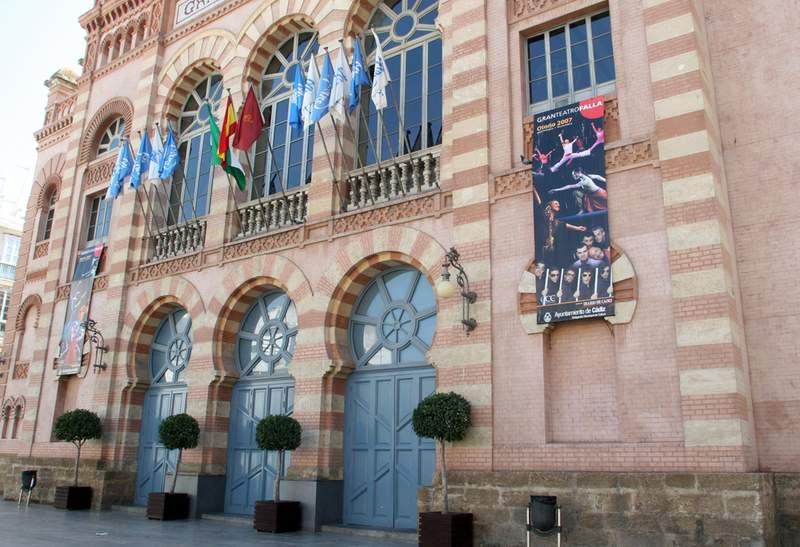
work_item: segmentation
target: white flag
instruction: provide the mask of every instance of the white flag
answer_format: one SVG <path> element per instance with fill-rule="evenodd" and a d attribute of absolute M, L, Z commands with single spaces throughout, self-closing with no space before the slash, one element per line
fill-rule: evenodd
<path fill-rule="evenodd" d="M 391 83 L 391 78 L 382 51 L 380 41 L 373 27 L 372 31 L 376 44 L 377 50 L 375 60 L 373 82 L 371 93 L 371 98 L 376 108 L 380 110 L 387 107 L 388 103 L 386 93 L 386 87 Z"/>
<path fill-rule="evenodd" d="M 352 75 L 343 44 L 341 42 L 340 45 L 330 102 L 330 110 L 331 116 L 343 123 L 347 114 L 347 108 L 349 98 L 350 82 Z"/>
<path fill-rule="evenodd" d="M 304 123 L 307 127 L 313 124 L 312 115 L 314 104 L 316 100 L 317 90 L 320 78 L 319 72 L 316 65 L 316 59 L 313 53 L 312 54 L 306 78 L 302 110 L 302 118 Z"/>
<path fill-rule="evenodd" d="M 162 181 L 159 177 L 159 167 L 164 149 L 160 131 L 156 128 L 153 138 L 151 141 L 152 146 L 151 159 L 148 173 L 148 177 L 152 184 L 158 184 Z"/>

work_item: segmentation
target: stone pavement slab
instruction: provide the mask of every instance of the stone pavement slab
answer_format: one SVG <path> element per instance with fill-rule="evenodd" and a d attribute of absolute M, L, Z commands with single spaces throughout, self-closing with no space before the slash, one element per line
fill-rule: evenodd
<path fill-rule="evenodd" d="M 256 532 L 249 526 L 207 520 L 159 521 L 148 520 L 144 515 L 117 511 L 68 511 L 56 509 L 49 505 L 17 506 L 16 502 L 2 501 L 0 505 L 0 546 L 51 547 L 98 547 L 143 546 L 147 547 L 246 546 L 271 547 L 296 546 L 353 547 L 410 547 L 417 544 L 413 541 L 360 537 L 336 534 L 303 532 L 276 535 Z"/>

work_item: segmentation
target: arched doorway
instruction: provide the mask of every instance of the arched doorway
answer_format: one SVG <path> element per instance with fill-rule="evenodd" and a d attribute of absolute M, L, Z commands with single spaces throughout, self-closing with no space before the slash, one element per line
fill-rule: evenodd
<path fill-rule="evenodd" d="M 235 345 L 236 361 L 240 379 L 232 391 L 227 457 L 227 475 L 225 511 L 230 513 L 253 514 L 256 500 L 272 500 L 274 482 L 277 470 L 277 453 L 260 450 L 255 442 L 255 429 L 260 419 L 273 414 L 292 414 L 294 399 L 294 381 L 288 373 L 288 365 L 295 349 L 298 325 L 295 305 L 287 294 L 280 290 L 272 290 L 258 297 L 249 307 L 240 324 Z M 291 455 L 287 454 L 284 460 L 284 473 L 289 464 Z"/>
<path fill-rule="evenodd" d="M 168 451 L 158 440 L 158 429 L 162 421 L 169 416 L 185 412 L 188 389 L 185 380 L 186 368 L 191 356 L 193 341 L 192 320 L 185 308 L 179 307 L 169 312 L 161 321 L 151 342 L 149 354 L 149 372 L 152 383 L 145 393 L 138 452 L 138 464 L 135 490 L 134 505 L 146 505 L 149 492 L 164 492 L 166 474 L 174 469 L 178 451 Z"/>
<path fill-rule="evenodd" d="M 411 416 L 419 401 L 436 391 L 436 370 L 427 363 L 425 355 L 433 340 L 436 327 L 436 301 L 431 285 L 421 272 L 407 265 L 386 270 L 374 278 L 363 290 L 352 310 L 349 325 L 350 350 L 356 367 L 346 382 L 344 456 L 344 523 L 410 529 L 417 526 L 417 490 L 419 486 L 430 485 L 435 467 L 435 444 L 432 440 L 418 438 L 411 428 Z"/>

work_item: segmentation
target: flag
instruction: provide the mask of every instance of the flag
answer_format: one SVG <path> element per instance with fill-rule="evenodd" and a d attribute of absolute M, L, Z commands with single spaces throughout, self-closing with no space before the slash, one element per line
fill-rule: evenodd
<path fill-rule="evenodd" d="M 387 107 L 388 103 L 386 93 L 386 87 L 390 85 L 391 79 L 382 51 L 379 39 L 373 27 L 372 31 L 376 42 L 377 50 L 375 60 L 374 77 L 371 93 L 371 97 L 376 109 L 380 110 Z"/>
<path fill-rule="evenodd" d="M 228 129 L 236 125 L 235 115 L 233 111 L 232 103 L 229 96 L 225 117 L 223 123 L 223 136 L 221 136 L 219 129 L 214 121 L 210 106 L 206 103 L 210 118 L 209 123 L 211 135 L 211 146 L 213 153 L 211 165 L 220 165 L 225 172 L 235 178 L 238 186 L 243 191 L 246 186 L 246 179 L 241 164 L 229 145 L 225 147 L 225 152 L 221 157 L 220 150 L 222 147 L 222 137 L 227 141 L 230 137 Z"/>
<path fill-rule="evenodd" d="M 302 110 L 304 94 L 305 82 L 302 72 L 302 65 L 298 62 L 295 69 L 295 75 L 292 92 L 292 96 L 289 114 L 289 125 L 298 133 L 303 133 L 303 125 Z"/>
<path fill-rule="evenodd" d="M 172 129 L 170 124 L 167 138 L 164 144 L 164 148 L 159 168 L 158 178 L 165 179 L 171 176 L 180 164 L 180 159 L 177 146 Z"/>
<path fill-rule="evenodd" d="M 350 88 L 349 109 L 351 114 L 356 110 L 360 100 L 360 85 L 371 85 L 370 79 L 363 61 L 359 37 L 356 37 L 356 41 L 354 49 L 354 56 L 352 70 L 352 77 L 350 81 Z"/>
<path fill-rule="evenodd" d="M 313 122 L 312 115 L 313 106 L 316 99 L 316 93 L 319 82 L 319 73 L 316 64 L 316 60 L 314 54 L 312 53 L 305 82 L 302 110 L 302 118 L 305 125 L 309 125 Z"/>
<path fill-rule="evenodd" d="M 113 197 L 115 200 L 121 191 L 124 183 L 124 179 L 132 173 L 133 165 L 133 160 L 129 142 L 125 141 L 120 148 L 113 172 L 110 184 L 107 191 L 105 198 Z"/>
<path fill-rule="evenodd" d="M 334 73 L 328 52 L 326 51 L 321 75 L 319 81 L 316 97 L 312 111 L 312 121 L 318 123 L 324 115 L 328 113 L 334 77 Z"/>
<path fill-rule="evenodd" d="M 160 132 L 156 127 L 156 129 L 152 143 L 151 157 L 148 177 L 151 181 L 152 184 L 157 184 L 160 182 L 159 173 L 159 169 L 163 155 L 164 148 Z"/>
<path fill-rule="evenodd" d="M 261 111 L 252 86 L 251 87 L 245 101 L 239 123 L 239 128 L 235 135 L 233 142 L 233 147 L 240 150 L 248 150 L 258 138 L 264 127 L 264 123 Z"/>
<path fill-rule="evenodd" d="M 346 106 L 347 100 L 350 94 L 350 88 L 352 76 L 343 44 L 341 42 L 339 52 L 330 101 L 330 108 L 331 116 L 344 124 L 347 113 Z"/>
<path fill-rule="evenodd" d="M 143 176 L 147 177 L 151 162 L 152 153 L 152 149 L 150 141 L 145 129 L 142 138 L 137 156 L 133 166 L 130 183 L 131 188 L 137 191 Z"/>

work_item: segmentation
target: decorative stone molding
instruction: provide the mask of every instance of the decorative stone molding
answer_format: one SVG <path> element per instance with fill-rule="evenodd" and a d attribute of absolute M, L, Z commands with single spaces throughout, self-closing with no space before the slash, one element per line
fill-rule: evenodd
<path fill-rule="evenodd" d="M 244 45 L 250 51 L 245 66 L 242 83 L 243 88 L 250 79 L 260 83 L 264 71 L 270 58 L 280 44 L 296 33 L 303 31 L 314 31 L 316 27 L 313 18 L 303 14 L 290 12 L 289 4 L 279 4 L 280 13 L 274 14 L 274 5 L 268 4 L 263 4 L 261 9 L 250 17 L 243 27 L 237 39 L 237 43 Z M 261 37 L 254 43 L 251 37 L 251 27 L 258 29 L 268 29 L 265 31 L 257 30 Z"/>
<path fill-rule="evenodd" d="M 84 189 L 88 189 L 103 183 L 110 181 L 115 163 L 116 159 L 112 157 L 104 161 L 90 166 L 84 173 Z"/>
<path fill-rule="evenodd" d="M 29 368 L 29 363 L 16 363 L 14 369 L 12 379 L 16 380 L 19 379 L 23 379 L 28 378 Z"/>
<path fill-rule="evenodd" d="M 44 241 L 36 244 L 34 252 L 34 259 L 43 258 L 49 254 L 49 247 L 50 241 Z"/>
<path fill-rule="evenodd" d="M 93 287 L 92 291 L 95 292 L 106 290 L 108 287 L 109 275 L 104 275 L 95 278 L 93 283 Z"/>
<path fill-rule="evenodd" d="M 85 129 L 81 142 L 79 152 L 78 162 L 83 163 L 89 160 L 97 146 L 99 140 L 106 125 L 118 117 L 122 117 L 125 122 L 125 137 L 129 139 L 133 120 L 133 107 L 129 100 L 125 98 L 119 97 L 108 102 L 97 111 Z"/>
<path fill-rule="evenodd" d="M 630 323 L 634 313 L 638 297 L 638 284 L 634 270 L 630 261 L 619 247 L 611 242 L 611 259 L 615 309 L 616 315 L 603 318 L 611 325 Z M 518 306 L 519 318 L 527 334 L 538 334 L 550 331 L 557 324 L 537 324 L 537 301 L 535 272 L 535 257 L 529 263 L 522 275 L 518 288 Z"/>
<path fill-rule="evenodd" d="M 509 3 L 509 18 L 510 22 L 515 22 L 519 20 L 539 14 L 543 12 L 562 5 L 566 4 L 571 0 L 511 0 Z"/>
<path fill-rule="evenodd" d="M 70 285 L 62 285 L 57 288 L 56 297 L 56 301 L 64 300 L 69 298 L 70 292 Z"/>
<path fill-rule="evenodd" d="M 61 177 L 55 174 L 47 178 L 42 186 L 37 199 L 37 208 L 40 210 L 44 208 L 45 204 L 49 202 L 50 191 L 55 191 L 55 199 L 56 203 L 60 199 Z"/>
<path fill-rule="evenodd" d="M 226 246 L 223 253 L 223 260 L 228 260 L 240 258 L 252 255 L 298 245 L 302 242 L 302 229 L 298 228 L 255 238 Z"/>
<path fill-rule="evenodd" d="M 25 284 L 34 282 L 45 278 L 47 274 L 47 268 L 43 268 L 38 270 L 32 271 L 28 273 L 25 279 Z"/>
<path fill-rule="evenodd" d="M 139 281 L 145 281 L 165 276 L 170 276 L 175 275 L 199 268 L 202 263 L 202 253 L 196 253 L 196 254 L 185 256 L 175 259 L 158 262 L 139 268 L 137 279 Z"/>
<path fill-rule="evenodd" d="M 32 294 L 27 297 L 21 304 L 17 314 L 15 328 L 17 332 L 23 332 L 25 329 L 25 325 L 27 314 L 32 307 L 36 307 L 36 318 L 33 327 L 38 328 L 41 313 L 42 301 L 38 295 Z"/>
<path fill-rule="evenodd" d="M 336 218 L 333 222 L 333 233 L 337 235 L 376 227 L 407 219 L 435 213 L 442 210 L 442 196 L 438 192 L 427 195 L 418 195 L 403 201 L 388 203 L 368 210 L 351 213 Z"/>

